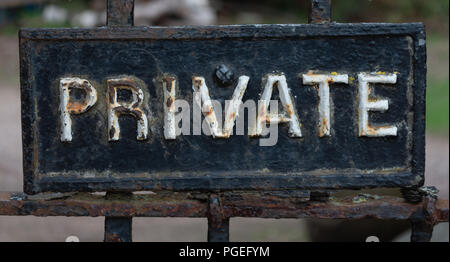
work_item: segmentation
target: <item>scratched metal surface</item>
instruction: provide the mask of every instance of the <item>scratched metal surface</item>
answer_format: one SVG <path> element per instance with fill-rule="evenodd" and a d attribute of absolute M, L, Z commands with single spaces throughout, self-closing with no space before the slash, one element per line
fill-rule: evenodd
<path fill-rule="evenodd" d="M 188 27 L 157 28 L 151 27 L 80 29 L 25 29 L 20 32 L 21 64 L 22 117 L 25 188 L 26 193 L 48 191 L 98 191 L 163 189 L 178 190 L 277 189 L 295 188 L 300 189 L 420 186 L 423 182 L 424 159 L 425 59 L 424 28 L 422 24 L 409 24 L 260 25 L 256 26 Z M 163 91 L 154 80 L 166 73 L 176 75 L 178 82 L 176 98 L 187 100 L 192 107 L 192 75 L 205 77 L 211 98 L 223 102 L 231 98 L 236 82 L 228 87 L 221 87 L 214 78 L 214 69 L 223 63 L 233 70 L 235 77 L 246 75 L 250 78 L 243 100 L 259 98 L 263 87 L 262 78 L 270 72 L 284 72 L 302 127 L 303 138 L 289 138 L 287 124 L 280 124 L 278 143 L 271 147 L 259 147 L 257 138 L 246 136 L 232 136 L 227 139 L 214 139 L 209 136 L 178 136 L 175 141 L 165 141 L 163 131 Z M 119 118 L 121 132 L 119 141 L 108 142 L 106 79 L 123 75 L 137 77 L 145 84 L 143 88 L 150 121 L 148 139 L 143 141 L 136 140 L 136 119 L 124 116 Z M 375 71 L 397 73 L 398 79 L 396 85 L 375 84 L 374 94 L 389 100 L 389 110 L 382 113 L 370 112 L 370 122 L 374 125 L 397 124 L 399 135 L 392 137 L 358 137 L 357 73 Z M 88 112 L 72 116 L 73 142 L 63 144 L 60 139 L 59 84 L 60 77 L 79 77 L 88 79 L 97 91 L 98 101 Z M 318 137 L 318 92 L 312 85 L 303 85 L 299 75 L 310 71 L 344 73 L 355 79 L 347 84 L 331 84 L 330 94 L 332 98 L 331 137 Z"/>

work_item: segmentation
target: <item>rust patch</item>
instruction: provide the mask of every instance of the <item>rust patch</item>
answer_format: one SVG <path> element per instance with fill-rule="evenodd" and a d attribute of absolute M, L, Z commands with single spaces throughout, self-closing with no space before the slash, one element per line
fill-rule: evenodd
<path fill-rule="evenodd" d="M 170 108 L 174 101 L 175 100 L 171 97 L 169 97 L 166 102 L 166 106 Z"/>
<path fill-rule="evenodd" d="M 448 221 L 448 200 L 435 200 L 426 202 L 414 203 L 405 202 L 403 198 L 388 196 L 384 196 L 380 198 L 370 198 L 360 203 L 354 203 L 352 196 L 334 198 L 326 202 L 316 201 L 310 201 L 294 196 L 289 190 L 279 193 L 272 191 L 244 192 L 225 192 L 217 194 L 224 217 L 300 218 L 306 217 L 317 218 L 336 218 L 359 219 L 370 217 L 381 219 L 410 219 L 418 213 L 428 214 L 435 223 Z M 23 215 L 46 216 L 82 216 L 151 217 L 167 216 L 174 217 L 206 217 L 208 213 L 208 194 L 200 192 L 191 192 L 172 194 L 174 192 L 162 191 L 155 194 L 135 194 L 129 199 L 125 201 L 121 199 L 106 199 L 102 196 L 88 193 L 79 193 L 68 196 L 64 199 L 47 199 L 44 194 L 40 200 L 39 196 L 29 200 L 26 196 L 19 199 L 13 197 L 14 193 L 0 193 L 0 215 L 19 216 Z"/>
<path fill-rule="evenodd" d="M 293 113 L 292 105 L 290 104 L 286 104 L 286 110 L 289 116 L 289 117 L 293 115 L 294 111 Z"/>
<path fill-rule="evenodd" d="M 326 118 L 322 118 L 321 125 L 319 125 L 319 129 L 318 136 L 321 137 L 325 136 L 325 135 L 327 131 L 328 122 Z"/>

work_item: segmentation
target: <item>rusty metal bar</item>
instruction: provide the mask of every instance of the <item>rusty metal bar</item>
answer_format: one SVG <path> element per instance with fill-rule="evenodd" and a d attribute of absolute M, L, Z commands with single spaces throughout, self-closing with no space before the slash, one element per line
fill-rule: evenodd
<path fill-rule="evenodd" d="M 122 217 L 118 216 L 105 216 L 105 223 L 104 242 L 132 242 L 132 216 L 126 216 Z M 131 200 L 133 196 L 133 194 L 129 192 L 107 192 L 105 198 L 106 200 L 113 201 L 120 201 L 125 202 Z"/>
<path fill-rule="evenodd" d="M 105 223 L 104 242 L 132 242 L 132 216 L 105 216 Z M 106 23 L 108 27 L 113 26 L 134 26 L 134 0 L 107 0 L 107 21 Z M 132 193 L 110 192 L 106 192 L 106 200 L 127 201 L 131 199 L 133 195 Z"/>
<path fill-rule="evenodd" d="M 380 196 L 376 199 L 370 199 L 361 203 L 353 202 L 353 196 L 331 199 L 327 202 L 317 201 L 310 201 L 287 194 L 285 196 L 269 194 L 265 192 L 225 192 L 216 195 L 220 198 L 220 204 L 224 217 L 296 218 L 321 218 L 354 219 L 370 218 L 385 219 L 398 219 L 403 220 L 420 218 L 419 213 L 430 217 L 433 224 L 448 221 L 448 200 L 438 200 L 434 202 L 408 203 L 403 198 L 390 196 Z M 121 199 L 107 199 L 103 196 L 89 193 L 63 194 L 43 194 L 28 196 L 21 193 L 0 193 L 0 215 L 17 216 L 31 215 L 36 216 L 90 216 L 94 217 L 101 216 L 124 217 L 207 217 L 209 210 L 209 195 L 205 193 L 159 192 L 146 194 L 133 194 L 129 200 Z M 424 211 L 429 209 L 433 205 L 433 211 Z"/>
<path fill-rule="evenodd" d="M 411 242 L 429 242 L 431 239 L 434 225 L 427 222 L 427 221 L 423 220 L 421 221 L 417 221 L 411 222 Z"/>
<path fill-rule="evenodd" d="M 132 217 L 208 217 L 208 241 L 229 241 L 229 217 L 294 218 L 362 219 L 366 218 L 408 220 L 412 223 L 411 241 L 429 241 L 434 225 L 441 222 L 448 222 L 449 200 L 437 200 L 427 195 L 421 203 L 410 203 L 399 197 L 387 196 L 379 196 L 375 199 L 369 199 L 364 202 L 355 202 L 352 196 L 333 198 L 326 202 L 307 199 L 296 191 L 279 193 L 266 191 L 252 192 L 225 192 L 211 195 L 200 192 L 175 192 L 162 191 L 125 195 L 108 193 L 107 197 L 92 193 L 72 193 L 66 194 L 56 193 L 32 195 L 26 195 L 22 193 L 0 193 L 0 215 L 15 216 L 33 215 L 38 216 L 106 216 L 105 223 L 105 241 L 131 241 L 131 231 Z"/>
<path fill-rule="evenodd" d="M 435 196 L 427 196 L 424 198 L 422 203 L 423 207 L 422 212 L 418 212 L 411 216 L 410 220 L 412 229 L 411 236 L 411 242 L 429 242 L 432 236 L 434 225 L 439 222 L 437 218 L 442 217 L 446 217 L 448 222 L 448 207 L 442 206 L 442 201 L 438 201 Z M 446 213 L 440 213 L 444 210 L 447 210 Z"/>
<path fill-rule="evenodd" d="M 134 26 L 134 0 L 107 0 L 107 26 Z"/>
<path fill-rule="evenodd" d="M 107 242 L 131 242 L 132 240 L 132 219 L 130 218 L 110 217 L 105 217 L 105 226 L 104 241 Z"/>
<path fill-rule="evenodd" d="M 308 23 L 314 24 L 327 23 L 331 22 L 331 0 L 311 0 L 310 3 L 310 8 L 309 12 Z"/>
<path fill-rule="evenodd" d="M 208 237 L 207 235 L 208 242 L 229 242 L 229 217 L 225 217 L 222 210 L 220 198 L 216 194 L 211 194 L 208 200 L 209 207 L 208 212 Z"/>

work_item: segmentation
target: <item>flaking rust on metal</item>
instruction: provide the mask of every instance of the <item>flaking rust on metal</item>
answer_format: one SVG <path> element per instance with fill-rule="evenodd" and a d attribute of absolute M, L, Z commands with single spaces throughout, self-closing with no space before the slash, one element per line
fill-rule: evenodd
<path fill-rule="evenodd" d="M 432 186 L 423 186 L 418 189 L 420 192 L 426 196 L 433 197 L 431 198 L 437 199 L 439 191 L 436 187 Z"/>
<path fill-rule="evenodd" d="M 71 114 L 80 114 L 85 112 L 89 110 L 97 101 L 97 91 L 91 84 L 88 80 L 75 77 L 68 78 L 61 78 L 59 85 L 60 99 L 61 128 L 61 142 L 72 142 L 72 123 Z M 82 102 L 75 101 L 71 101 L 70 96 L 70 89 L 80 89 L 86 92 L 86 99 Z"/>
<path fill-rule="evenodd" d="M 107 0 L 107 26 L 133 26 L 134 22 L 134 0 Z"/>
<path fill-rule="evenodd" d="M 211 194 L 208 199 L 208 215 L 209 225 L 216 228 L 221 226 L 221 223 L 223 219 L 225 219 L 221 205 L 221 199 L 215 194 Z"/>
<path fill-rule="evenodd" d="M 310 10 L 308 20 L 309 23 L 317 24 L 324 23 L 329 23 L 331 20 L 331 0 L 311 0 L 310 3 Z"/>
<path fill-rule="evenodd" d="M 219 196 L 215 194 L 211 194 L 208 199 L 208 242 L 229 242 L 229 217 L 224 216 L 224 213 L 221 204 L 221 200 Z"/>
<path fill-rule="evenodd" d="M 127 77 L 123 77 L 121 78 L 107 79 L 108 93 L 108 99 L 107 103 L 108 111 L 108 132 L 110 141 L 117 141 L 120 137 L 120 133 L 119 116 L 125 114 L 133 116 L 137 121 L 137 140 L 143 140 L 147 139 L 148 133 L 148 121 L 146 113 L 143 110 L 142 106 L 144 99 L 144 94 L 142 88 L 138 86 L 138 85 L 134 79 Z M 127 103 L 125 102 L 118 102 L 118 97 L 117 90 L 119 89 L 123 89 L 131 91 L 132 95 L 132 101 Z"/>
<path fill-rule="evenodd" d="M 306 74 L 302 74 L 303 84 L 310 85 L 318 85 L 319 101 L 318 110 L 319 108 L 319 116 L 318 135 L 319 137 L 330 136 L 331 125 L 330 108 L 330 88 L 329 83 L 343 83 L 348 84 L 348 74 L 339 74 L 335 73 L 327 74 L 313 74 L 311 71 Z"/>
<path fill-rule="evenodd" d="M 413 219 L 419 214 L 427 215 L 435 223 L 448 221 L 448 200 L 436 200 L 432 198 L 425 203 L 408 203 L 402 198 L 387 196 L 377 199 L 369 196 L 367 200 L 361 203 L 354 203 L 352 197 L 335 198 L 327 202 L 315 201 L 306 201 L 301 194 L 294 193 L 290 195 L 283 195 L 261 191 L 238 193 L 226 192 L 216 194 L 220 201 L 220 213 L 222 218 L 233 217 L 293 218 L 337 218 L 360 219 L 369 217 L 381 219 Z M 37 198 L 33 199 L 11 200 L 12 193 L 0 193 L 0 215 L 69 216 L 105 216 L 128 217 L 160 217 L 164 216 L 177 217 L 206 217 L 210 209 L 208 197 L 201 193 L 197 197 L 189 193 L 158 192 L 151 195 L 134 195 L 127 201 L 114 199 L 107 200 L 102 196 L 85 193 L 79 193 L 64 199 L 57 199 L 47 200 Z M 300 196 L 300 201 L 295 200 Z"/>
<path fill-rule="evenodd" d="M 105 223 L 104 242 L 132 242 L 132 217 L 105 217 Z"/>
<path fill-rule="evenodd" d="M 377 195 L 370 194 L 364 193 L 360 193 L 362 194 L 358 194 L 358 196 L 354 197 L 352 200 L 353 203 L 361 203 L 366 202 L 371 199 L 373 199 L 377 200 L 381 199 L 381 197 Z"/>

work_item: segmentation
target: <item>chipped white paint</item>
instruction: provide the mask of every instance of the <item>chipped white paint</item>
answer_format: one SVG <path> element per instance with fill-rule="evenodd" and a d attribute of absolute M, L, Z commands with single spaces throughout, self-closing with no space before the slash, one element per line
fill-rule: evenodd
<path fill-rule="evenodd" d="M 141 88 L 136 83 L 134 80 L 127 78 L 122 78 L 118 79 L 111 79 L 107 80 L 109 101 L 108 102 L 108 132 L 110 141 L 117 141 L 120 137 L 120 127 L 118 117 L 122 114 L 127 114 L 136 118 L 137 122 L 137 140 L 143 140 L 147 139 L 148 131 L 148 122 L 147 117 L 141 107 L 144 99 L 144 94 Z M 132 92 L 132 102 L 117 102 L 117 89 L 125 89 Z"/>
<path fill-rule="evenodd" d="M 162 79 L 162 85 L 164 96 L 164 135 L 165 139 L 170 140 L 176 139 L 176 135 L 175 106 L 176 84 L 176 77 L 167 76 Z"/>
<path fill-rule="evenodd" d="M 206 85 L 204 77 L 194 76 L 192 80 L 192 86 L 194 93 L 194 100 L 198 106 L 202 109 L 203 114 L 208 125 L 213 138 L 227 138 L 230 136 L 235 123 L 235 119 L 236 119 L 239 113 L 239 108 L 242 103 L 242 98 L 245 92 L 249 80 L 249 76 L 239 76 L 238 83 L 233 93 L 232 98 L 229 102 L 226 108 L 224 125 L 223 129 L 219 128 L 219 124 L 216 117 L 216 113 L 213 106 L 209 93 L 208 87 Z"/>
<path fill-rule="evenodd" d="M 223 134 L 226 138 L 230 136 L 232 131 L 235 124 L 235 119 L 238 118 L 240 105 L 242 104 L 242 99 L 245 92 L 248 84 L 249 78 L 248 76 L 240 76 L 238 80 L 238 83 L 233 93 L 232 98 L 229 102 L 227 107 L 226 107 L 224 127 L 223 128 Z"/>
<path fill-rule="evenodd" d="M 218 124 L 212 103 L 210 98 L 208 89 L 206 85 L 204 77 L 200 77 L 194 76 L 192 79 L 192 88 L 194 92 L 194 100 L 201 109 L 205 117 L 206 122 L 207 122 L 213 137 L 221 137 L 223 133 L 219 129 Z"/>
<path fill-rule="evenodd" d="M 255 126 L 256 127 L 250 128 L 250 136 L 262 136 L 263 126 L 267 123 L 289 123 L 289 137 L 302 137 L 300 123 L 287 85 L 286 79 L 284 74 L 268 74 L 265 86 L 262 95 L 258 104 L 258 114 Z M 273 91 L 275 85 L 277 86 L 281 102 L 285 112 L 276 115 L 268 113 L 268 110 Z"/>
<path fill-rule="evenodd" d="M 373 127 L 369 125 L 369 118 L 368 111 L 386 111 L 389 107 L 388 100 L 384 99 L 377 99 L 369 98 L 370 92 L 369 83 L 374 83 L 395 84 L 397 80 L 397 74 L 388 74 L 366 73 L 359 73 L 358 76 L 359 85 L 358 83 L 359 101 L 359 121 L 358 125 L 359 129 L 359 136 L 375 137 L 390 136 L 397 136 L 397 127 L 395 126 Z"/>
<path fill-rule="evenodd" d="M 71 114 L 80 114 L 85 112 L 95 104 L 97 100 L 97 94 L 96 89 L 92 86 L 88 80 L 75 77 L 71 77 L 67 78 L 61 78 L 59 87 L 60 95 L 61 129 L 61 141 L 66 142 L 72 141 L 72 123 Z M 75 89 L 73 88 L 81 89 L 86 92 L 86 97 L 84 103 L 70 101 L 70 89 Z"/>
<path fill-rule="evenodd" d="M 335 74 L 302 74 L 303 84 L 312 85 L 318 85 L 319 101 L 319 126 L 318 133 L 319 137 L 330 136 L 330 95 L 329 86 L 330 82 L 333 83 L 343 83 L 348 84 L 348 74 Z"/>
<path fill-rule="evenodd" d="M 218 138 L 229 138 L 235 126 L 238 135 L 244 135 L 244 118 L 238 118 L 241 108 L 243 96 L 248 86 L 249 76 L 240 76 L 230 101 L 226 100 L 224 113 L 225 119 L 222 126 L 222 103 L 211 99 L 204 77 L 196 76 L 192 77 L 192 84 L 194 104 L 193 111 L 193 135 L 201 135 L 201 128 L 203 123 L 203 133 Z M 248 110 L 248 127 L 250 136 L 265 136 L 266 124 L 289 123 L 289 137 L 302 137 L 301 127 L 294 102 L 287 84 L 286 78 L 283 73 L 272 73 L 263 78 L 263 91 L 256 107 L 253 100 L 252 110 Z M 124 114 L 133 116 L 137 121 L 137 140 L 145 140 L 148 136 L 148 105 L 144 105 L 144 93 L 140 85 L 145 85 L 139 80 L 131 76 L 112 79 L 107 79 L 107 96 L 106 103 L 108 119 L 108 136 L 110 141 L 120 140 L 119 116 Z M 358 135 L 370 137 L 391 136 L 397 136 L 397 126 L 393 125 L 371 126 L 369 122 L 369 111 L 385 111 L 389 109 L 389 100 L 370 96 L 373 89 L 369 84 L 373 83 L 392 84 L 397 83 L 397 74 L 378 73 L 358 73 L 358 80 Z M 72 142 L 72 122 L 71 115 L 80 114 L 88 110 L 97 102 L 97 92 L 88 80 L 75 77 L 60 78 L 59 88 L 60 96 L 61 142 Z M 190 135 L 190 108 L 188 102 L 184 101 L 184 114 L 176 113 L 177 105 L 176 95 L 177 81 L 176 76 L 166 75 L 161 79 L 163 92 L 157 92 L 163 95 L 164 123 L 164 138 L 168 140 L 175 139 L 179 134 Z M 348 84 L 350 77 L 346 74 L 333 73 L 327 74 L 302 74 L 303 84 L 317 86 L 319 101 L 318 110 L 320 119 L 318 119 L 318 137 L 330 136 L 332 115 L 330 92 L 330 83 L 343 83 Z M 131 101 L 118 101 L 118 91 L 124 89 L 131 92 Z M 278 100 L 271 100 L 274 88 L 278 89 L 282 108 L 282 112 L 278 112 L 278 104 L 271 107 L 271 102 L 278 103 Z M 75 99 L 70 97 L 71 89 L 82 89 L 87 95 L 82 99 Z M 182 128 L 183 132 L 179 132 L 178 123 L 184 118 Z M 278 131 L 278 127 L 274 125 L 274 130 Z M 202 124 L 202 113 L 205 120 Z M 160 132 L 154 127 L 154 132 Z"/>

